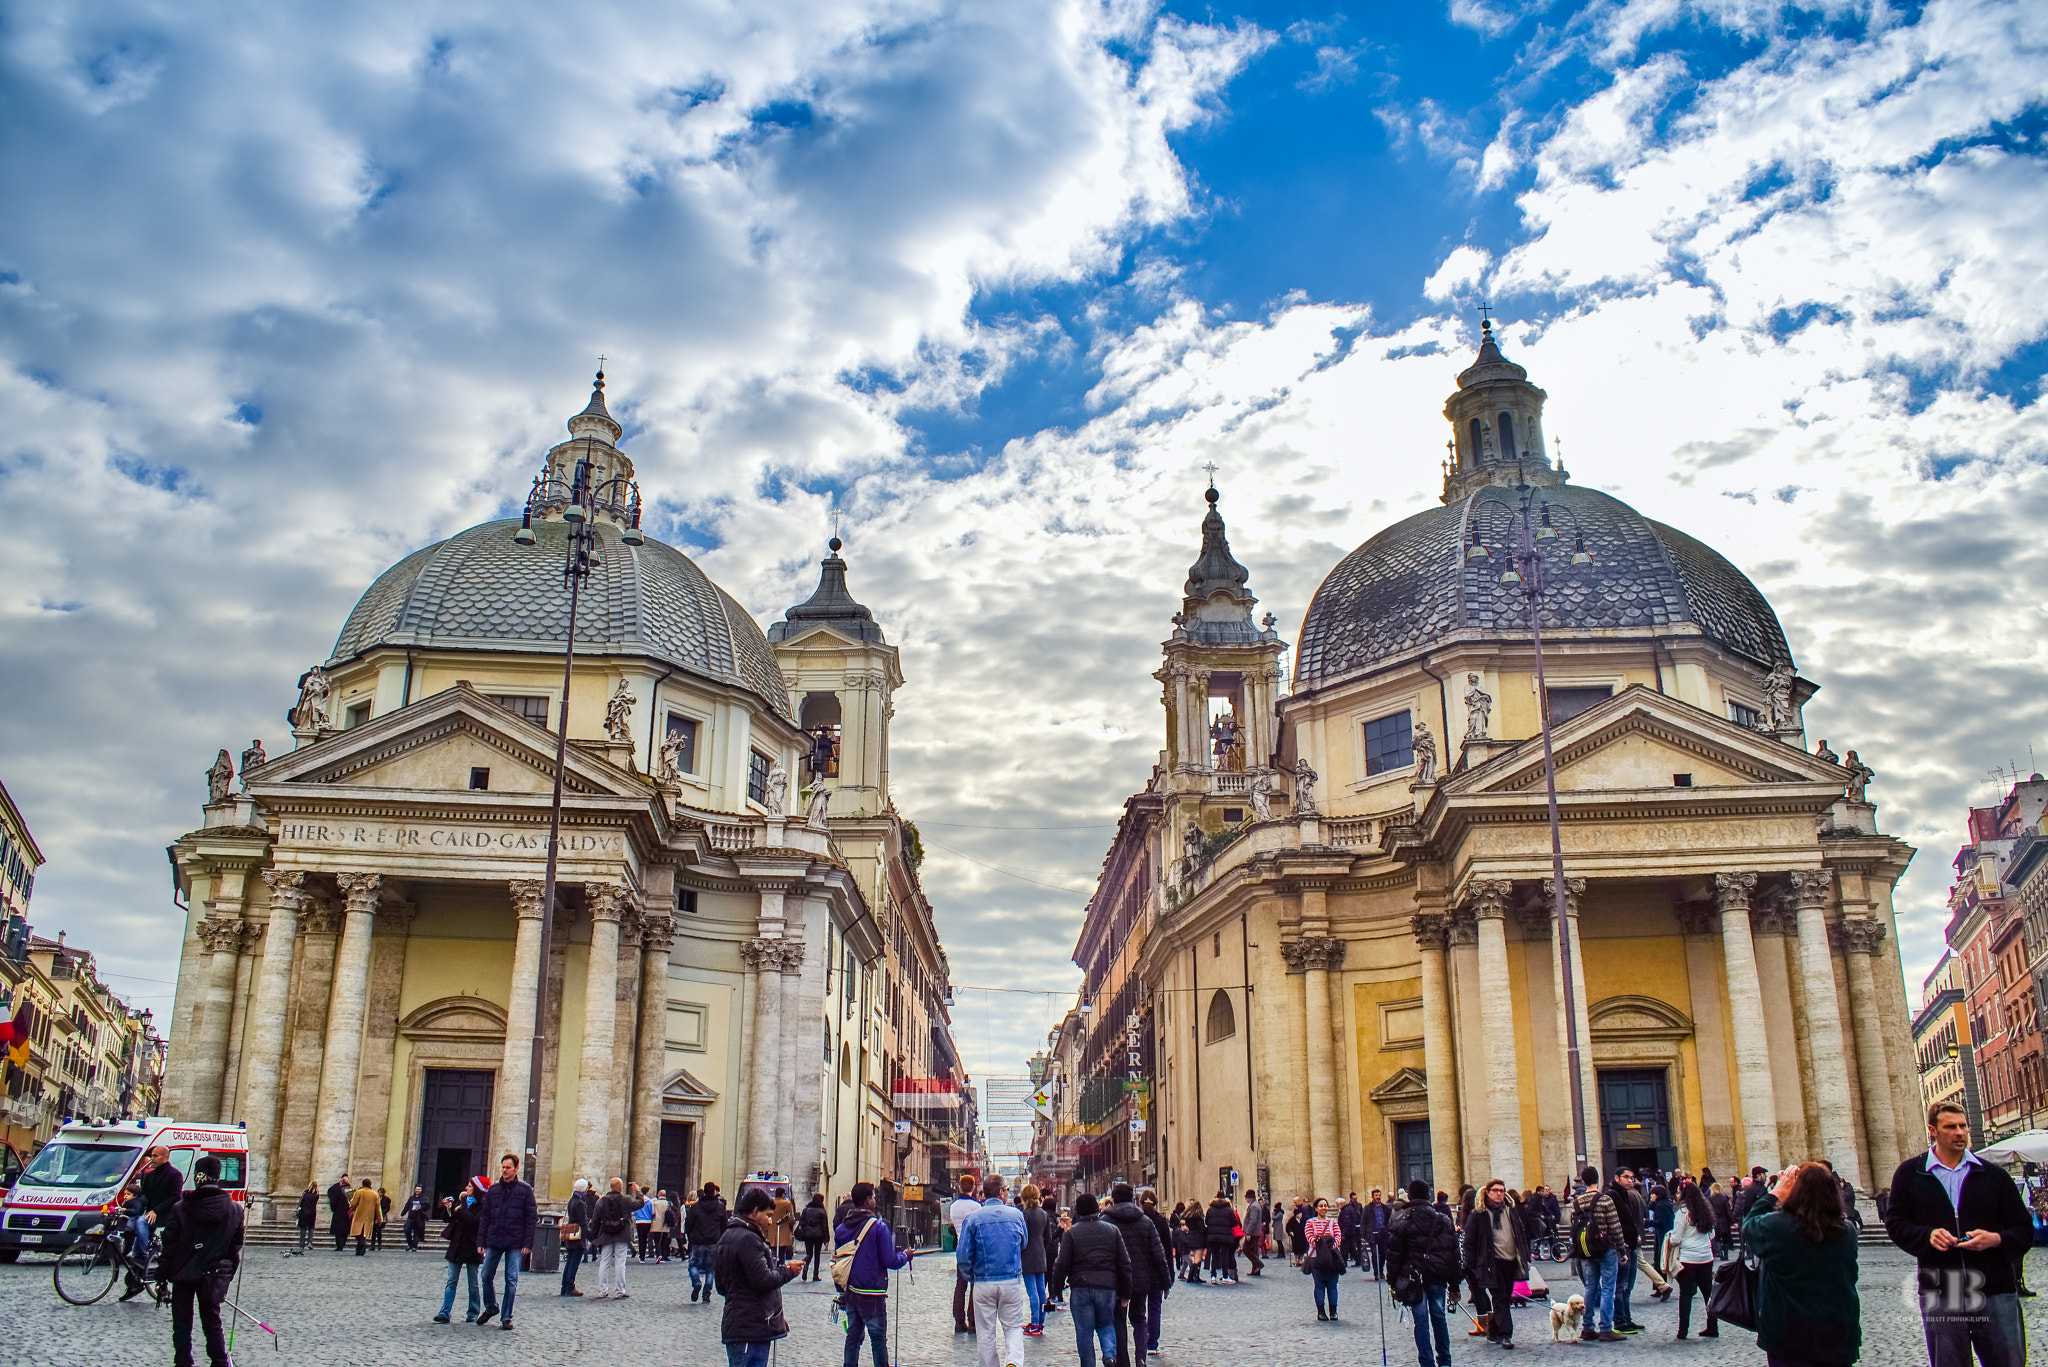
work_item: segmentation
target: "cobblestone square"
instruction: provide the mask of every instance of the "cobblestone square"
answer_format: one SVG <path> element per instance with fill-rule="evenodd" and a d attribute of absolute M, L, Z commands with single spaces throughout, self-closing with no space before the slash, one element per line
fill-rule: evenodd
<path fill-rule="evenodd" d="M 255 1330 L 237 1335 L 237 1363 L 412 1367 L 430 1364 L 647 1364 L 651 1367 L 715 1367 L 725 1361 L 718 1341 L 719 1305 L 691 1304 L 686 1263 L 630 1264 L 626 1302 L 560 1298 L 556 1274 L 522 1279 L 513 1333 L 461 1324 L 433 1324 L 447 1264 L 434 1252 L 386 1251 L 362 1258 L 320 1250 L 300 1259 L 252 1249 L 239 1295 L 243 1305 L 282 1332 L 278 1349 Z M 1416 1361 L 1411 1329 L 1375 1281 L 1355 1270 L 1340 1282 L 1340 1323 L 1316 1323 L 1309 1280 L 1282 1265 L 1268 1264 L 1267 1275 L 1233 1287 L 1179 1286 L 1167 1301 L 1160 1367 L 1269 1367 L 1270 1363 L 1380 1363 L 1383 1312 L 1386 1362 L 1402 1367 Z M 143 1300 L 72 1307 L 55 1298 L 48 1258 L 0 1267 L 0 1317 L 12 1330 L 0 1345 L 0 1367 L 91 1367 L 169 1362 L 170 1315 Z M 1674 1342 L 1677 1308 L 1649 1300 L 1641 1281 L 1634 1311 L 1647 1330 L 1624 1345 L 1585 1348 L 1550 1343 L 1546 1314 L 1534 1306 L 1517 1314 L 1515 1358 L 1563 1359 L 1596 1354 L 1608 1360 L 1713 1366 L 1762 1363 L 1752 1335 L 1725 1329 L 1719 1341 Z M 898 1290 L 901 1367 L 971 1367 L 974 1341 L 950 1332 L 951 1256 L 927 1255 Z M 1862 1293 L 1865 1365 L 1903 1367 L 1926 1362 L 1916 1321 L 1901 1293 L 1911 1263 L 1892 1248 L 1864 1249 Z M 777 1349 L 776 1367 L 833 1367 L 841 1361 L 843 1337 L 829 1322 L 830 1285 L 791 1283 L 784 1296 L 792 1333 Z M 1043 1338 L 1025 1340 L 1024 1367 L 1077 1361 L 1071 1318 L 1055 1312 Z M 1471 1364 L 1504 1355 L 1464 1333 L 1471 1323 L 1456 1316 L 1453 1360 Z M 2026 1304 L 2030 1336 L 2048 1328 L 2048 1298 Z M 1556 1265 L 1543 1264 L 1559 1300 L 1574 1286 Z M 2036 1254 L 2036 1277 L 2048 1271 L 2048 1255 Z M 595 1283 L 586 1266 L 578 1281 L 588 1293 Z"/>

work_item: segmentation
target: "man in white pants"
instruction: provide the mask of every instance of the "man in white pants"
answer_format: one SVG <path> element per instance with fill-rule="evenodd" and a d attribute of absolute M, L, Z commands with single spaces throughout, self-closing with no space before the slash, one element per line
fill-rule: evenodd
<path fill-rule="evenodd" d="M 1023 1215 L 1004 1200 L 1005 1184 L 1001 1175 L 990 1173 L 983 1181 L 984 1204 L 963 1222 L 955 1258 L 972 1283 L 973 1320 L 977 1330 L 978 1367 L 1016 1367 L 1023 1359 L 1023 1329 L 1029 1315 L 1022 1276 L 1022 1253 L 1027 1231 Z"/>

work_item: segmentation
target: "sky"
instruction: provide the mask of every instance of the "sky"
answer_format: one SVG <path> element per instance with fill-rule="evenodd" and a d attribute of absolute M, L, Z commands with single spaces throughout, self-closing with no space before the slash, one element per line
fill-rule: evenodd
<path fill-rule="evenodd" d="M 112 984 L 164 1015 L 179 941 L 163 847 L 195 824 L 217 748 L 290 744 L 282 716 L 364 587 L 402 553 L 514 508 L 602 355 L 657 535 L 683 548 L 767 623 L 808 594 L 835 511 L 854 588 L 903 651 L 891 781 L 929 851 L 923 872 L 954 971 L 956 1033 L 976 1074 L 1017 1074 L 1079 980 L 1068 955 L 1123 798 L 1143 786 L 1164 731 L 1152 672 L 1198 542 L 1204 465 L 1215 463 L 1233 548 L 1290 642 L 1320 578 L 1356 543 L 1435 500 L 1446 396 L 1490 300 L 1506 350 L 1550 393 L 1545 419 L 1574 475 L 1719 548 L 1771 597 L 1809 680 L 1808 731 L 1874 766 L 1882 827 L 1920 848 L 1897 899 L 1910 996 L 1940 953 L 1946 891 L 1966 809 L 2003 791 L 1992 770 L 2048 761 L 2048 538 L 2047 326 L 2038 290 L 2048 244 L 2048 6 L 2008 3 L 1775 5 L 1750 0 L 1374 5 L 922 0 L 291 6 L 56 2 L 0 16 L 0 444 L 0 771 L 46 853 L 33 920 L 95 950 Z"/>

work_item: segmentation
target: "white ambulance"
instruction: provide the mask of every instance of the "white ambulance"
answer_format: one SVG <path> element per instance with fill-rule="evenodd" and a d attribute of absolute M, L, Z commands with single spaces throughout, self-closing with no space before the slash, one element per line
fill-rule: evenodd
<path fill-rule="evenodd" d="M 190 1187 L 192 1166 L 201 1155 L 212 1153 L 222 1164 L 221 1185 L 237 1203 L 246 1201 L 247 1133 L 240 1125 L 186 1125 L 161 1116 L 133 1120 L 68 1122 L 34 1155 L 0 1204 L 0 1263 L 16 1262 L 22 1251 L 57 1252 L 118 1208 L 121 1190 L 135 1180 L 145 1151 L 160 1144 L 170 1149 L 172 1163 Z"/>

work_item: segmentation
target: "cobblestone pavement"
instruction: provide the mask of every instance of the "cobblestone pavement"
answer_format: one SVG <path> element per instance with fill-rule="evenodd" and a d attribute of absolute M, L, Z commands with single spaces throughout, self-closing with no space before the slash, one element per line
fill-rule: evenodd
<path fill-rule="evenodd" d="M 433 1325 L 446 1265 L 437 1254 L 388 1251 L 363 1258 L 323 1251 L 298 1259 L 265 1248 L 251 1253 L 239 1299 L 247 1308 L 283 1331 L 278 1351 L 259 1333 L 238 1336 L 236 1358 L 245 1367 L 298 1364 L 410 1367 L 414 1364 L 647 1364 L 719 1367 L 718 1305 L 692 1304 L 683 1263 L 629 1265 L 630 1299 L 622 1303 L 558 1297 L 558 1276 L 533 1274 L 522 1280 L 514 1333 L 462 1325 Z M 1363 1364 L 1381 1362 L 1381 1306 L 1385 1307 L 1386 1362 L 1402 1367 L 1416 1362 L 1411 1330 L 1373 1280 L 1355 1270 L 1341 1281 L 1341 1322 L 1330 1326 L 1315 1322 L 1310 1282 L 1282 1264 L 1233 1288 L 1181 1284 L 1167 1302 L 1160 1366 L 1264 1367 L 1302 1363 Z M 49 1259 L 0 1266 L 0 1366 L 130 1367 L 169 1362 L 169 1312 L 143 1300 L 71 1308 L 54 1297 Z M 1636 1316 L 1648 1329 L 1625 1344 L 1583 1349 L 1550 1343 L 1546 1315 L 1533 1306 L 1517 1315 L 1517 1351 L 1507 1355 L 1463 1334 L 1470 1323 L 1457 1317 L 1452 1355 L 1459 1364 L 1585 1354 L 1623 1363 L 1656 1362 L 1702 1367 L 1763 1362 L 1751 1335 L 1726 1329 L 1719 1341 L 1674 1342 L 1677 1309 L 1637 1295 Z M 966 1367 L 974 1362 L 974 1340 L 951 1334 L 952 1259 L 927 1255 L 914 1282 L 900 1286 L 900 1367 Z M 1864 1363 L 1877 1367 L 1925 1363 L 1916 1319 L 1900 1293 L 1911 1264 L 1893 1249 L 1865 1248 L 1862 1281 Z M 777 1367 L 836 1367 L 844 1339 L 829 1323 L 829 1285 L 790 1283 L 784 1297 L 793 1332 L 778 1348 Z M 1026 1340 L 1025 1367 L 1077 1361 L 1070 1316 L 1054 1313 L 1043 1338 Z M 2030 1335 L 2048 1333 L 2048 1297 L 2026 1303 Z M 2048 1280 L 2048 1251 L 2032 1257 L 2035 1280 Z M 1553 1274 L 1553 1292 L 1560 1300 L 1577 1284 Z M 587 1266 L 578 1282 L 595 1291 Z"/>

